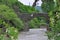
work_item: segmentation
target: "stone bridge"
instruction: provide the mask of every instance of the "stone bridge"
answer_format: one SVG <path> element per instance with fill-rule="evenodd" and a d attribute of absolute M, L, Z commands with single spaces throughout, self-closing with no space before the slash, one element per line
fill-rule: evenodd
<path fill-rule="evenodd" d="M 49 23 L 49 17 L 47 13 L 35 13 L 29 14 L 23 13 L 19 15 L 20 19 L 22 19 L 25 23 L 24 31 L 25 31 L 29 30 L 29 26 L 28 25 L 30 20 L 31 20 L 36 17 L 44 17 L 46 20 L 48 25 Z"/>
<path fill-rule="evenodd" d="M 46 18 L 48 25 L 49 23 L 49 17 L 47 13 L 29 13 L 31 14 L 27 13 L 20 13 L 19 9 L 20 8 L 14 5 L 13 8 L 16 13 L 17 13 L 18 17 L 24 21 L 25 23 L 24 22 L 25 26 L 24 29 L 25 31 L 29 30 L 28 24 L 30 20 L 31 20 L 36 17 L 42 17 Z"/>

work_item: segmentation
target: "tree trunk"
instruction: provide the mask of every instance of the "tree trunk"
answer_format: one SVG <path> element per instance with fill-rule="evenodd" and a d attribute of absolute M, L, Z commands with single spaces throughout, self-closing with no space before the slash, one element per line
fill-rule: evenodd
<path fill-rule="evenodd" d="M 35 0 L 35 1 L 32 6 L 35 7 L 37 2 L 38 1 L 40 0 Z"/>

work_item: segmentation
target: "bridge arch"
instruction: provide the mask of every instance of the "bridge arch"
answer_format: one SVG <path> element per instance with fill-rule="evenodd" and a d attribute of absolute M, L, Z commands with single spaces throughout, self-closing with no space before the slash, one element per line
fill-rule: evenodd
<path fill-rule="evenodd" d="M 25 13 L 22 13 L 18 16 L 24 21 L 24 25 L 25 23 L 24 31 L 28 31 L 29 29 L 28 25 L 30 20 L 32 20 L 34 18 L 39 17 L 43 17 L 47 20 L 47 24 L 49 24 L 49 17 L 47 13 L 35 13 L 29 14 Z"/>

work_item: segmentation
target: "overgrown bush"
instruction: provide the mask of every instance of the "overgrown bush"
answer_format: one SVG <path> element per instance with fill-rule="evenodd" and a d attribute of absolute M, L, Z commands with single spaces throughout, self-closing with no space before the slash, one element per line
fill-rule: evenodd
<path fill-rule="evenodd" d="M 29 24 L 30 28 L 40 28 L 41 25 L 46 25 L 46 20 L 42 17 L 37 17 L 39 18 L 35 18 L 31 20 Z"/>
<path fill-rule="evenodd" d="M 13 26 L 12 26 L 4 21 L 5 20 L 0 19 L 0 23 L 1 22 L 0 25 L 0 40 L 17 40 L 18 34 L 18 29 Z M 3 21 L 1 21 L 1 20 L 2 20 Z"/>
<path fill-rule="evenodd" d="M 50 25 L 49 26 L 51 27 L 48 27 L 52 30 L 49 32 L 47 32 L 49 40 L 60 40 L 60 0 L 45 0 L 47 1 L 42 0 L 43 4 L 42 7 L 43 5 L 43 10 L 47 10 L 44 12 L 47 12 L 49 14 L 50 20 Z M 52 6 L 53 5 L 55 6 Z"/>
<path fill-rule="evenodd" d="M 23 5 L 21 2 L 16 2 L 16 4 L 19 8 L 19 11 L 22 13 L 31 13 L 40 12 L 34 8 L 35 7 Z"/>
<path fill-rule="evenodd" d="M 53 38 L 55 40 L 60 40 L 57 38 L 60 38 L 60 35 L 58 35 L 60 32 L 60 11 L 58 10 L 54 10 L 56 11 L 51 11 L 49 12 L 50 20 L 50 24 L 51 32 L 54 33 Z"/>
<path fill-rule="evenodd" d="M 18 29 L 19 30 L 23 29 L 24 24 L 23 23 L 21 20 L 22 19 L 19 19 L 15 12 L 14 12 L 12 8 L 11 10 L 8 6 L 4 5 L 0 5 L 0 40 L 17 40 L 18 33 Z"/>
<path fill-rule="evenodd" d="M 15 25 L 16 27 L 20 29 L 20 28 L 24 26 L 22 20 L 21 22 L 21 18 L 20 20 L 14 11 L 12 10 L 14 9 L 11 9 L 7 6 L 3 5 L 0 5 L 0 15 L 2 19 L 7 20 L 12 22 L 12 24 L 15 24 L 11 26 L 14 26 Z"/>
<path fill-rule="evenodd" d="M 24 12 L 29 13 L 33 13 L 31 12 L 35 13 L 33 12 L 40 12 L 33 7 L 24 5 L 20 2 L 17 0 L 0 0 L 0 4 L 4 4 L 10 7 L 11 8 L 13 8 L 14 5 L 18 7 L 19 7 L 19 11 L 23 13 L 26 13 Z"/>
<path fill-rule="evenodd" d="M 8 7 L 12 7 L 12 5 L 13 5 L 19 0 L 0 0 L 0 4 L 4 4 L 10 6 Z"/>

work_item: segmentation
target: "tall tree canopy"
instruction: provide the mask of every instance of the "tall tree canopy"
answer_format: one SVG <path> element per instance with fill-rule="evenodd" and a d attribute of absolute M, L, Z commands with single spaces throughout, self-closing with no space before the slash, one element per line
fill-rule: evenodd
<path fill-rule="evenodd" d="M 41 0 L 42 2 L 42 6 L 41 6 L 43 11 L 46 12 L 48 12 L 54 9 L 55 5 L 54 7 L 55 3 L 54 5 L 54 0 Z"/>

